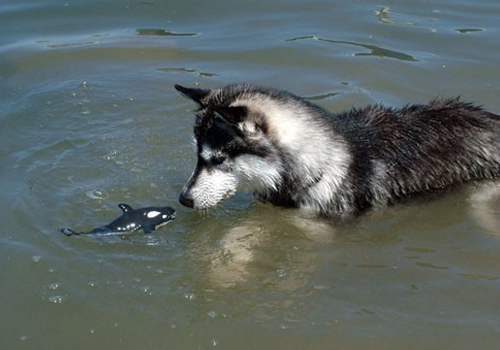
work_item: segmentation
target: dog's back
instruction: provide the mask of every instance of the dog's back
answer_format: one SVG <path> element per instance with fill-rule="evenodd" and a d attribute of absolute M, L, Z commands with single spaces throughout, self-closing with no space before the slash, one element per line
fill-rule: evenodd
<path fill-rule="evenodd" d="M 194 131 L 198 151 L 198 164 L 181 195 L 181 203 L 196 208 L 206 208 L 235 193 L 238 188 L 254 192 L 261 198 L 278 205 L 301 207 L 313 213 L 328 215 L 333 214 L 343 215 L 361 212 L 375 205 L 390 203 L 398 199 L 468 181 L 500 177 L 500 117 L 472 105 L 455 100 L 435 100 L 425 105 L 415 105 L 397 109 L 374 106 L 334 115 L 307 101 L 286 92 L 247 85 L 232 85 L 220 89 L 210 90 L 192 89 L 176 86 L 178 90 L 200 104 Z"/>
<path fill-rule="evenodd" d="M 431 190 L 442 189 L 455 184 L 475 180 L 496 178 L 500 176 L 500 117 L 485 111 L 471 104 L 461 102 L 457 99 L 449 100 L 439 99 L 424 105 L 414 105 L 399 109 L 393 109 L 376 106 L 339 115 L 334 118 L 334 126 L 349 142 L 353 160 L 350 164 L 348 181 L 357 199 L 356 209 L 360 210 L 378 203 L 385 204 L 398 198 L 405 197 Z"/>

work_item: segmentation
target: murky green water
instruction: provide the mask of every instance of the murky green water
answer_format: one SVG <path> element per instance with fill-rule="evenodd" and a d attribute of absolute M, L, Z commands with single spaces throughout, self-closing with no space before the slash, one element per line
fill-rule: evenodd
<path fill-rule="evenodd" d="M 498 349 L 500 332 L 500 205 L 473 205 L 469 198 L 474 189 L 468 188 L 434 201 L 411 203 L 368 214 L 353 224 L 332 227 L 323 222 L 300 219 L 295 211 L 270 207 L 242 194 L 205 215 L 180 207 L 176 199 L 195 162 L 191 141 L 194 106 L 174 92 L 173 83 L 211 87 L 228 83 L 246 81 L 285 88 L 335 111 L 377 102 L 400 106 L 410 102 L 423 102 L 436 95 L 457 96 L 479 103 L 493 112 L 500 113 L 499 25 L 500 4 L 495 0 L 422 2 L 269 1 L 49 1 L 9 0 L 0 2 L 0 223 L 0 349 L 364 349 Z M 150 236 L 64 237 L 57 229 L 67 226 L 85 229 L 109 222 L 119 214 L 120 201 L 136 206 L 173 205 L 178 211 L 177 220 Z"/>

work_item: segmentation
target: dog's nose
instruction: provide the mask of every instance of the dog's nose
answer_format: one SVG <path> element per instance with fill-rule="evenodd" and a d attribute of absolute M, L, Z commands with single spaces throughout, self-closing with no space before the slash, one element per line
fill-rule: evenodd
<path fill-rule="evenodd" d="M 180 193 L 182 194 L 179 197 L 179 202 L 183 205 L 190 208 L 194 208 L 192 207 L 194 206 L 193 199 L 188 197 L 183 193 Z"/>

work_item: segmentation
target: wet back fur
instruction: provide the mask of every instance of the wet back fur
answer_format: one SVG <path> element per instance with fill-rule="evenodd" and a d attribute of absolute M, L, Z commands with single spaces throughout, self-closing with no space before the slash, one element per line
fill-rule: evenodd
<path fill-rule="evenodd" d="M 422 105 L 410 105 L 400 109 L 389 108 L 377 105 L 338 114 L 332 114 L 314 104 L 287 92 L 244 84 L 238 84 L 212 90 L 192 89 L 176 86 L 178 90 L 199 104 L 194 131 L 198 157 L 195 170 L 183 189 L 180 200 L 185 205 L 200 209 L 211 207 L 240 189 L 252 192 L 262 199 L 277 205 L 299 207 L 316 214 L 327 215 L 353 215 L 376 205 L 383 205 L 428 191 L 446 188 L 452 185 L 477 180 L 500 177 L 500 117 L 471 104 L 454 99 L 437 99 Z"/>

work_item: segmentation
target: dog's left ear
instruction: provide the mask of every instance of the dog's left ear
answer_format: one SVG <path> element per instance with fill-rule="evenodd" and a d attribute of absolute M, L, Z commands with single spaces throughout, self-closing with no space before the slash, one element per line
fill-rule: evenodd
<path fill-rule="evenodd" d="M 246 107 L 242 106 L 237 106 L 233 107 L 229 106 L 231 107 L 215 107 L 215 110 L 227 123 L 237 125 L 242 122 L 246 119 L 248 114 L 248 110 Z"/>
<path fill-rule="evenodd" d="M 182 85 L 175 84 L 175 89 L 185 96 L 189 98 L 197 103 L 202 106 L 206 104 L 203 101 L 208 95 L 210 92 L 210 90 L 194 88 L 189 88 L 181 86 Z"/>
<path fill-rule="evenodd" d="M 245 106 L 238 106 L 220 107 L 220 106 L 214 108 L 218 115 L 227 123 L 235 127 L 241 131 L 245 135 L 250 136 L 250 135 L 254 136 L 262 132 L 267 132 L 267 126 L 264 119 L 260 114 L 256 112 L 252 112 Z"/>

